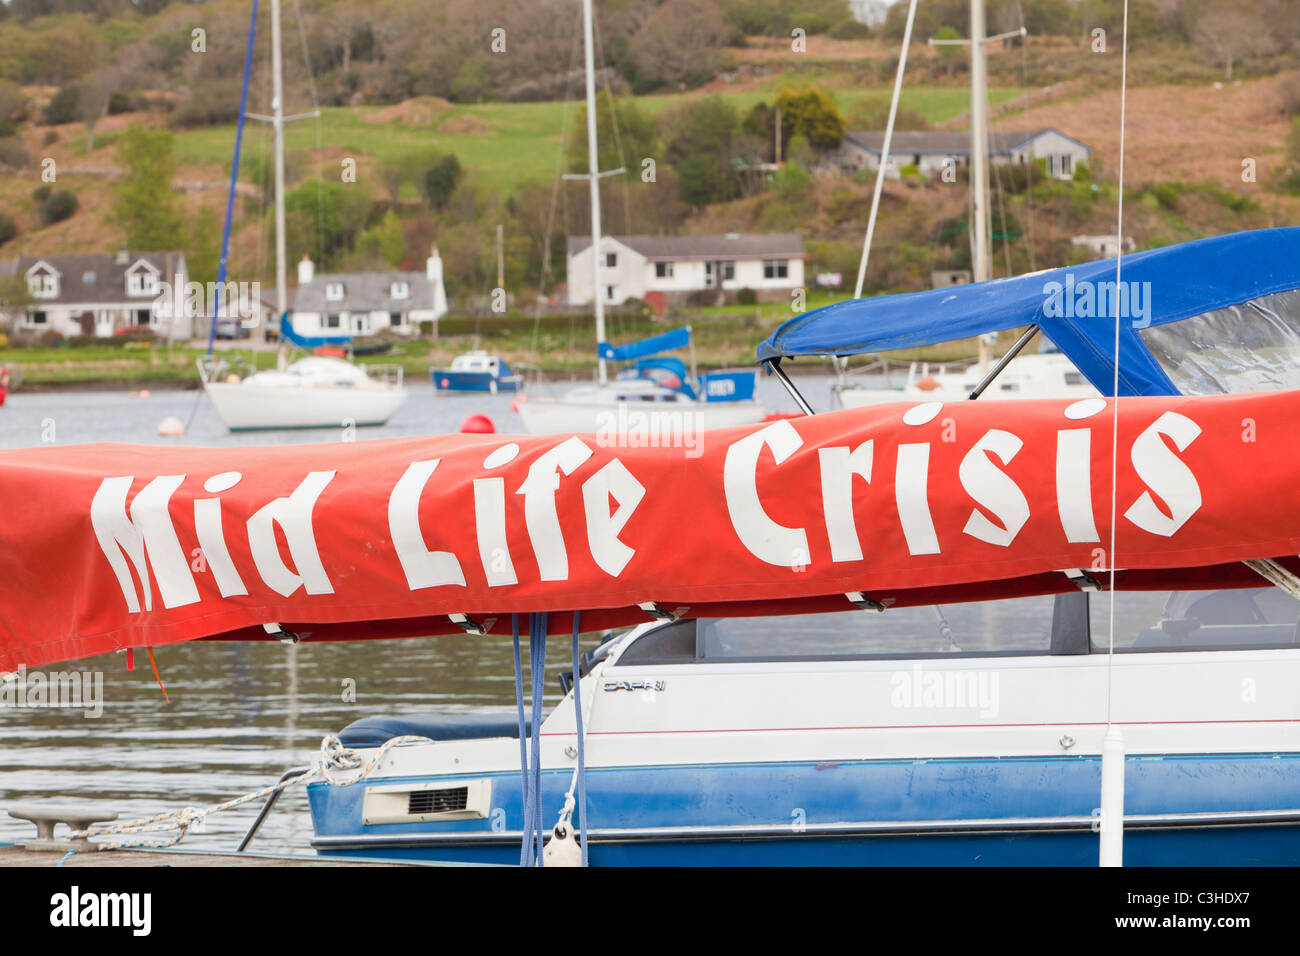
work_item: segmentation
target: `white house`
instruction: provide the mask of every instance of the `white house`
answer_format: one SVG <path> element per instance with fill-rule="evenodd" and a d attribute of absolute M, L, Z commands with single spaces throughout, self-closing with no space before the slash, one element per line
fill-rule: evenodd
<path fill-rule="evenodd" d="M 388 329 L 403 334 L 418 334 L 420 322 L 435 321 L 448 311 L 443 279 L 442 263 L 435 246 L 426 262 L 426 272 L 353 273 L 315 274 L 313 263 L 305 253 L 298 265 L 298 286 L 293 298 L 292 319 L 294 331 L 301 335 L 369 335 Z"/>
<path fill-rule="evenodd" d="M 603 236 L 600 247 L 602 296 L 607 304 L 618 304 L 630 299 L 679 303 L 694 293 L 716 291 L 733 296 L 746 288 L 753 291 L 760 302 L 787 298 L 791 290 L 804 286 L 805 247 L 799 234 L 729 234 L 719 235 L 669 236 Z M 593 301 L 591 243 L 589 237 L 568 237 L 567 292 L 569 305 L 587 305 Z"/>
<path fill-rule="evenodd" d="M 124 248 L 113 254 L 24 256 L 2 266 L 0 274 L 22 277 L 31 302 L 20 313 L 10 316 L 11 327 L 17 331 L 41 332 L 54 331 L 64 336 L 83 335 L 110 337 L 123 330 L 142 329 L 187 340 L 193 334 L 193 320 L 186 308 L 173 309 L 176 298 L 166 293 L 173 289 L 185 289 L 187 272 L 183 252 L 131 252 Z"/>
<path fill-rule="evenodd" d="M 1043 159 L 1048 177 L 1070 180 L 1077 165 L 1089 163 L 1092 149 L 1053 128 L 1023 132 L 989 132 L 989 155 L 992 164 L 1017 164 Z M 887 175 L 897 178 L 901 167 L 912 165 L 928 176 L 940 175 L 945 163 L 966 166 L 970 153 L 970 134 L 966 132 L 932 131 L 895 131 L 891 147 Z M 851 174 L 864 169 L 877 170 L 885 136 L 883 131 L 854 131 L 847 133 L 841 146 L 827 154 L 826 164 Z"/>

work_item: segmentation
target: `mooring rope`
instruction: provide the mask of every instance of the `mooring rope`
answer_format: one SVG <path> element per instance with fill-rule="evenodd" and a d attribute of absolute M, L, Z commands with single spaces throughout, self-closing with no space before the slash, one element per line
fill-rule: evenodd
<path fill-rule="evenodd" d="M 366 761 L 356 751 L 344 746 L 337 735 L 330 734 L 322 739 L 319 759 L 309 771 L 206 808 L 187 807 L 135 820 L 90 825 L 85 829 L 68 833 L 68 839 L 87 839 L 91 837 L 138 833 L 177 831 L 172 837 L 158 840 L 137 840 L 92 844 L 96 851 L 120 849 L 162 849 L 178 845 L 193 827 L 210 816 L 254 801 L 267 799 L 293 785 L 320 782 L 339 787 L 350 786 L 370 776 L 394 747 L 418 743 L 433 743 L 429 738 L 415 735 L 406 735 L 390 738 Z"/>

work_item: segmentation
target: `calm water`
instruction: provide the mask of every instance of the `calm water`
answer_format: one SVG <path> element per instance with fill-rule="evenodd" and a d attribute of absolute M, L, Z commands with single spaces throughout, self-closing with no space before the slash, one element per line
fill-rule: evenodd
<path fill-rule="evenodd" d="M 154 653 L 171 702 L 166 704 L 145 655 L 137 654 L 135 671 L 126 671 L 125 655 L 113 654 L 46 669 L 103 673 L 103 715 L 93 719 L 75 711 L 0 708 L 0 808 L 25 800 L 53 798 L 105 806 L 128 818 L 227 799 L 271 782 L 288 767 L 312 762 L 322 736 L 371 713 L 514 711 L 511 642 L 448 637 L 418 640 L 289 646 L 233 643 L 197 643 L 160 648 Z M 232 445 L 330 441 L 328 432 L 227 433 L 202 393 L 157 391 L 145 399 L 122 392 L 44 394 L 17 392 L 0 411 L 0 448 L 107 441 L 157 444 Z M 503 433 L 522 429 L 508 396 L 437 396 L 431 386 L 412 385 L 409 399 L 386 427 L 360 430 L 359 439 L 455 432 L 470 413 L 485 412 Z M 264 850 L 309 852 L 311 825 L 301 787 L 287 792 L 253 847 Z M 251 806 L 211 817 L 206 832 L 189 836 L 185 846 L 233 849 L 257 811 Z M 814 377 L 799 384 L 817 410 L 830 408 L 830 378 Z M 771 410 L 796 410 L 776 381 L 760 376 L 760 395 Z M 193 421 L 184 439 L 160 439 L 156 425 L 167 415 L 189 420 Z M 0 814 L 0 842 L 31 836 L 32 827 Z M 344 681 L 355 680 L 356 702 L 343 702 Z M 548 674 L 550 702 L 558 697 L 558 682 Z M 568 655 L 564 647 L 554 647 L 553 656 Z"/>

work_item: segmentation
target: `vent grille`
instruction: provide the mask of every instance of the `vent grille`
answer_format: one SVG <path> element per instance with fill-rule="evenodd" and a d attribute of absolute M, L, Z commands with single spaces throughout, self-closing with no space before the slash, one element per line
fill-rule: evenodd
<path fill-rule="evenodd" d="M 408 798 L 408 814 L 415 815 L 461 811 L 466 810 L 468 805 L 468 787 L 446 789 L 411 791 Z"/>

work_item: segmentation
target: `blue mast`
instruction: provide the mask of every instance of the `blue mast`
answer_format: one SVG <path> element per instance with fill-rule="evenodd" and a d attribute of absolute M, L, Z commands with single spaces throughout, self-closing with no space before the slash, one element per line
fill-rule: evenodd
<path fill-rule="evenodd" d="M 240 160 L 252 58 L 253 57 L 258 9 L 258 0 L 253 0 L 242 81 L 241 97 L 237 122 L 237 131 L 227 203 L 216 287 L 214 298 L 207 353 L 209 357 L 213 353 L 217 316 L 220 310 L 221 291 L 228 273 L 228 253 Z"/>

